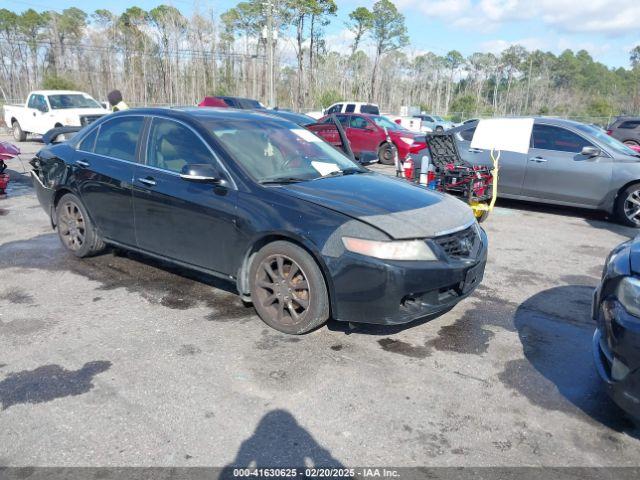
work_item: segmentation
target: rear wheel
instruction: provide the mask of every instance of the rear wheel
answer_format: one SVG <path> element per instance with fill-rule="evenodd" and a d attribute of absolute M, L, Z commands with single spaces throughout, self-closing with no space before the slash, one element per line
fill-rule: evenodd
<path fill-rule="evenodd" d="M 626 140 L 623 142 L 625 145 L 632 146 L 639 146 L 640 144 L 639 142 L 632 140 Z"/>
<path fill-rule="evenodd" d="M 440 126 L 436 126 L 435 131 L 438 133 L 440 133 L 444 132 L 444 128 L 443 127 L 439 125 Z"/>
<path fill-rule="evenodd" d="M 624 224 L 633 227 L 640 228 L 640 183 L 636 183 L 623 190 L 618 197 L 616 208 L 616 213 L 619 220 Z"/>
<path fill-rule="evenodd" d="M 76 256 L 81 258 L 93 255 L 104 249 L 104 243 L 98 234 L 79 198 L 72 194 L 65 194 L 59 201 L 56 207 L 56 223 L 58 234 L 63 245 L 67 250 Z"/>
<path fill-rule="evenodd" d="M 12 131 L 14 139 L 19 142 L 24 142 L 26 139 L 26 134 L 22 129 L 18 121 L 14 121 L 12 125 Z"/>
<path fill-rule="evenodd" d="M 275 329 L 288 334 L 303 334 L 323 324 L 329 318 L 329 301 L 326 285 L 319 267 L 310 254 L 300 247 L 285 241 L 276 241 L 265 246 L 256 254 L 250 269 L 250 285 L 252 302 L 258 314 L 264 322 Z"/>
<path fill-rule="evenodd" d="M 395 160 L 396 148 L 392 143 L 384 142 L 378 149 L 378 155 L 379 163 L 386 165 L 393 165 Z"/>

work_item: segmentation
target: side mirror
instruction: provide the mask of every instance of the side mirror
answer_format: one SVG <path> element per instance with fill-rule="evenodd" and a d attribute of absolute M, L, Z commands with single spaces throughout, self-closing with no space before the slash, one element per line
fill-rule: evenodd
<path fill-rule="evenodd" d="M 584 146 L 581 152 L 581 155 L 586 156 L 584 157 L 592 158 L 600 156 L 602 152 L 601 151 L 600 149 L 592 146 Z"/>
<path fill-rule="evenodd" d="M 48 106 L 46 105 L 40 105 L 38 109 L 41 113 L 45 113 L 49 111 Z"/>
<path fill-rule="evenodd" d="M 396 119 L 395 122 L 396 124 L 401 125 L 401 119 Z"/>
<path fill-rule="evenodd" d="M 180 177 L 185 180 L 198 183 L 208 183 L 218 185 L 223 185 L 227 182 L 222 178 L 220 176 L 214 167 L 209 164 L 188 164 L 183 167 L 180 174 Z"/>

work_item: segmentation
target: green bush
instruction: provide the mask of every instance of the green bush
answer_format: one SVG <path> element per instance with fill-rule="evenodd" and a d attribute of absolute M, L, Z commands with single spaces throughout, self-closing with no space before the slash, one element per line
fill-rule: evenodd
<path fill-rule="evenodd" d="M 42 88 L 48 90 L 79 90 L 76 84 L 71 80 L 64 77 L 53 75 L 46 75 L 43 80 L 42 84 Z"/>
<path fill-rule="evenodd" d="M 325 108 L 335 103 L 339 102 L 343 100 L 342 95 L 338 92 L 334 90 L 325 90 L 317 95 L 315 100 L 315 104 Z"/>

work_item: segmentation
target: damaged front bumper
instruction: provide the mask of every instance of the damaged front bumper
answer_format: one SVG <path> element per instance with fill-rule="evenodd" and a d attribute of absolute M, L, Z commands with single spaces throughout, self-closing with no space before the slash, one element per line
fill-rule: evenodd
<path fill-rule="evenodd" d="M 333 288 L 333 318 L 342 321 L 392 325 L 406 323 L 447 311 L 472 293 L 482 280 L 487 258 L 487 237 L 483 230 L 479 229 L 480 245 L 474 258 L 413 262 L 386 261 L 347 252 L 340 257 L 326 260 L 331 273 Z"/>

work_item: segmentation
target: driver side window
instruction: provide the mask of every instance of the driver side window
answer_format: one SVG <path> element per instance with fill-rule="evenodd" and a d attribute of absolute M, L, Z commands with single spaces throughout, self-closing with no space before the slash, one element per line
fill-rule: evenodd
<path fill-rule="evenodd" d="M 215 162 L 210 151 L 200 138 L 189 128 L 179 123 L 166 119 L 154 118 L 152 124 L 149 135 L 149 140 L 146 155 L 147 165 L 176 173 L 180 173 L 185 165 L 196 164 L 209 164 L 215 166 Z"/>
<path fill-rule="evenodd" d="M 532 138 L 533 142 L 533 148 L 572 153 L 580 153 L 585 146 L 594 146 L 582 137 L 564 128 L 548 125 L 536 124 L 533 128 Z"/>

